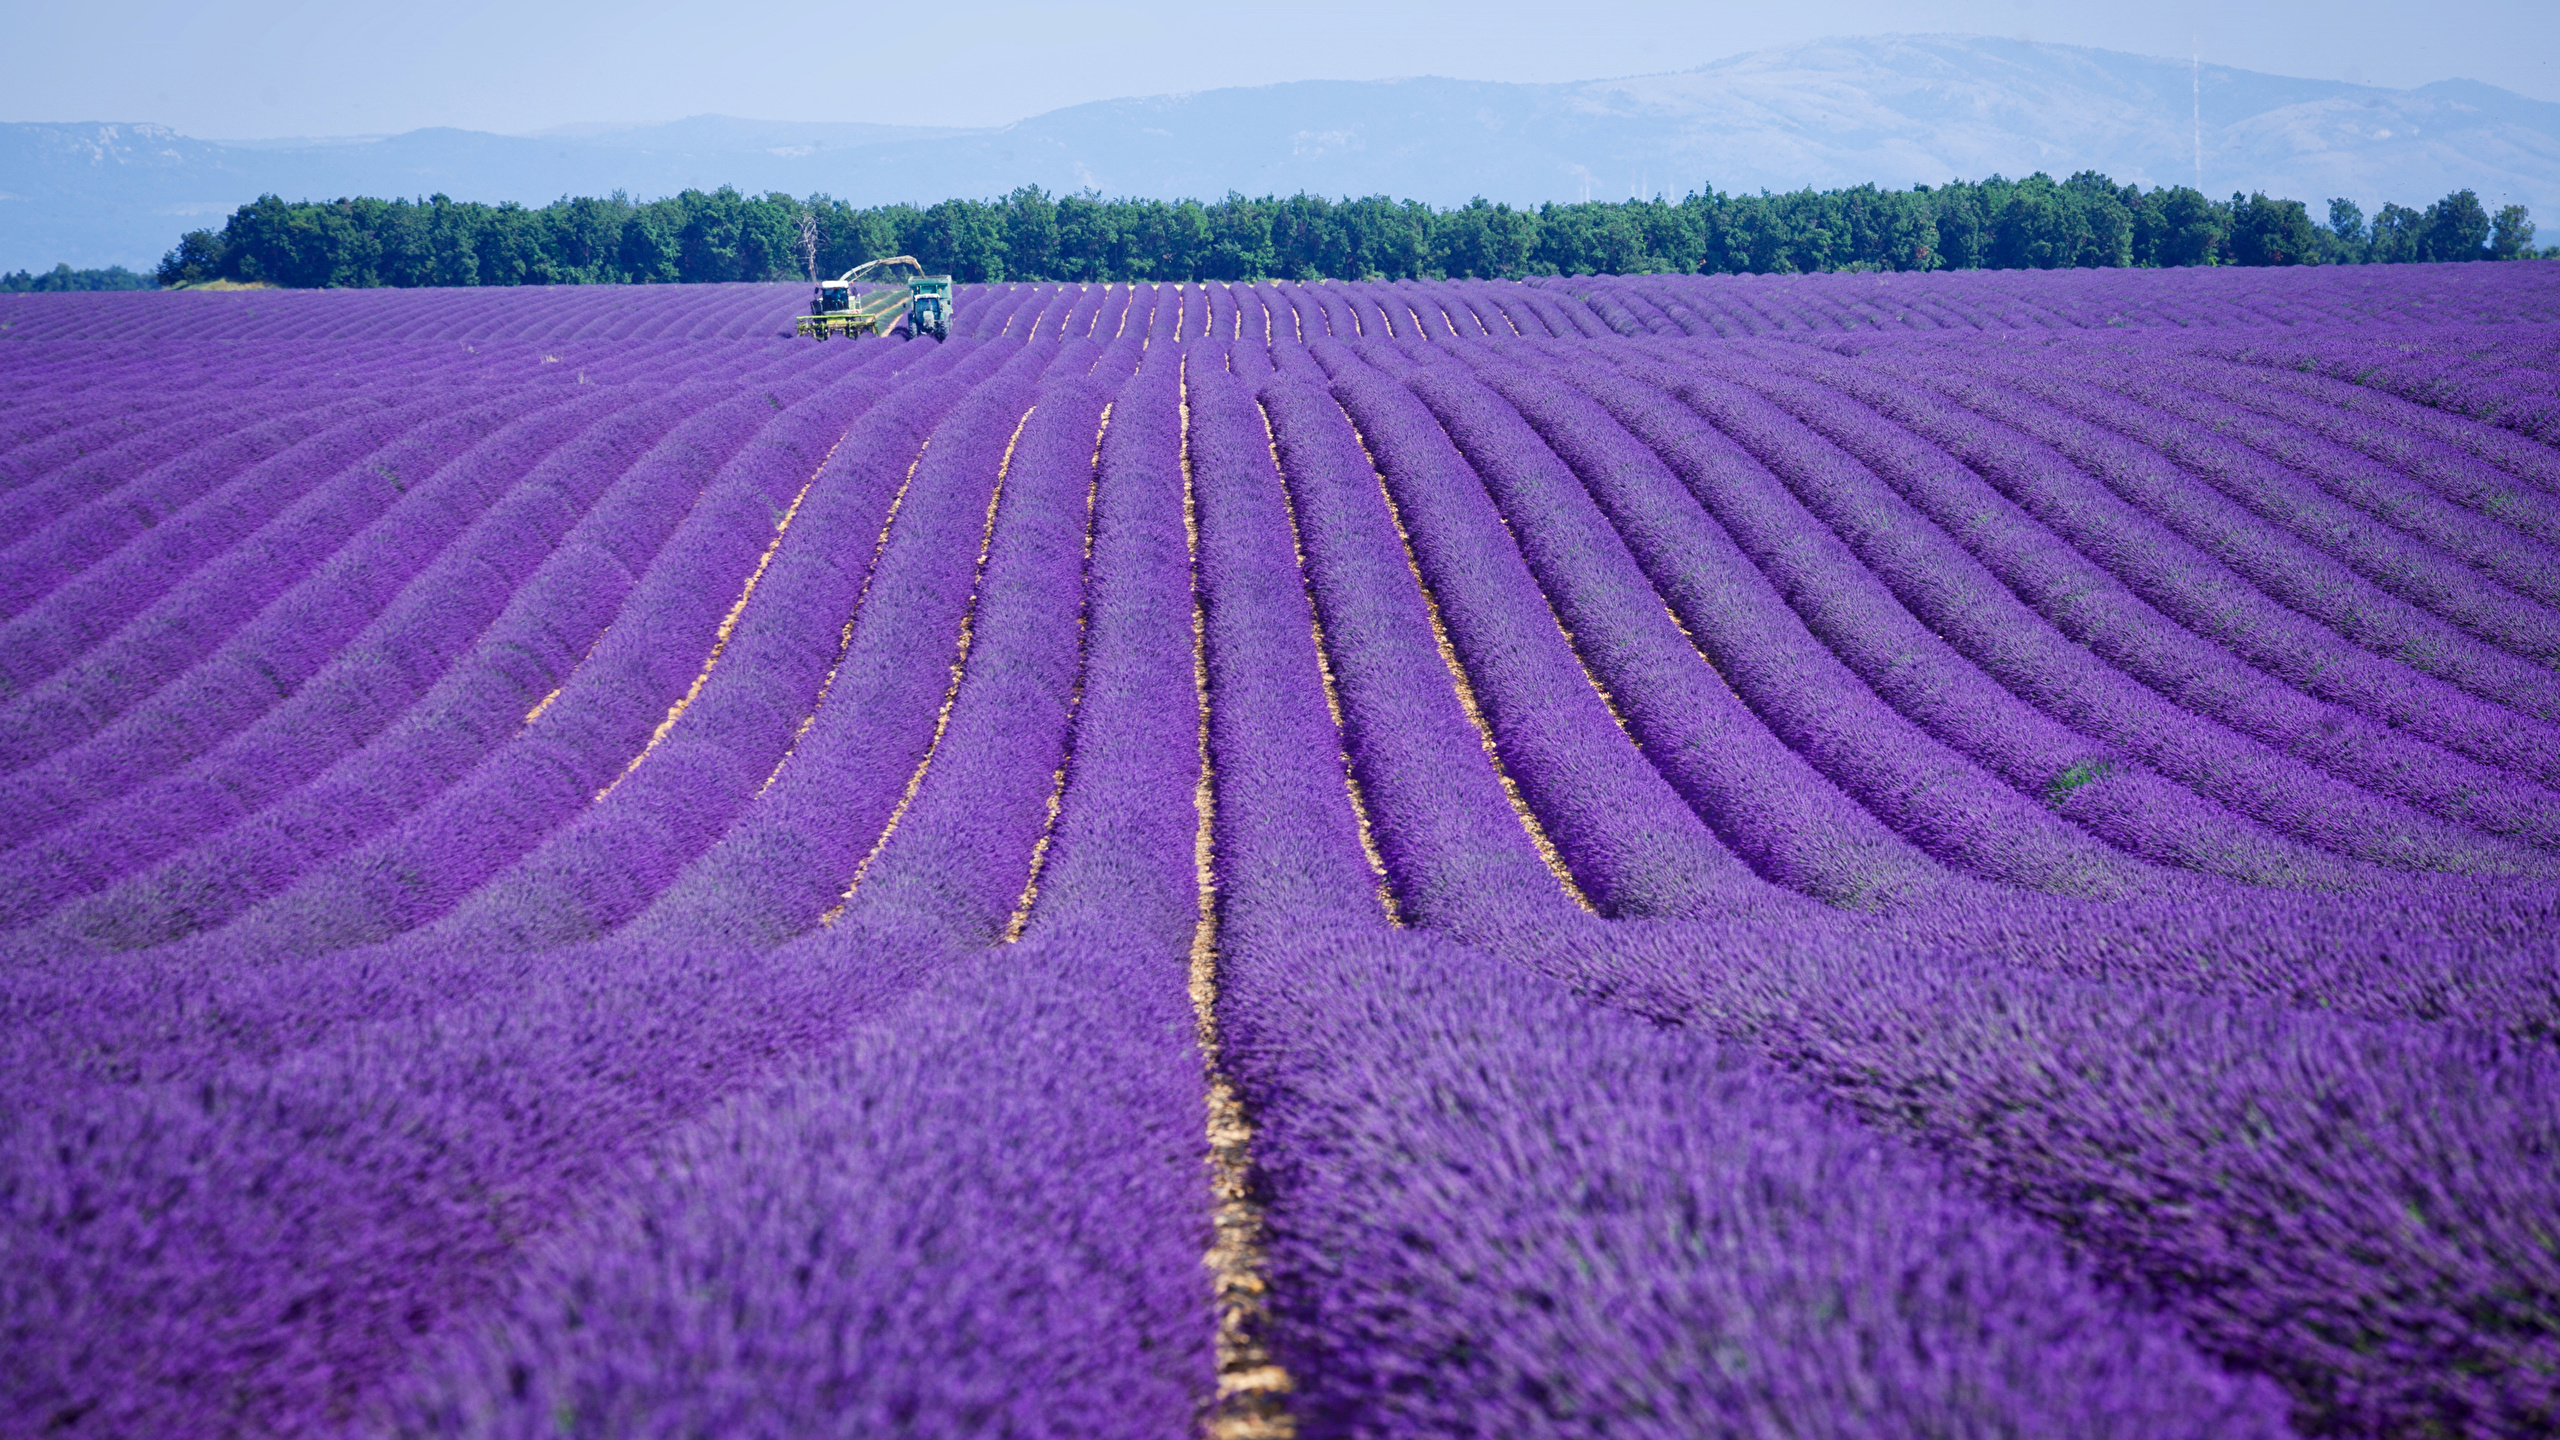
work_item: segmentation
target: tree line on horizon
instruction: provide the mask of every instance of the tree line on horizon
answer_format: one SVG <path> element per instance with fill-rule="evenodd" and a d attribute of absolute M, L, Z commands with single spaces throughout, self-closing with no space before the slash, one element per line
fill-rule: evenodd
<path fill-rule="evenodd" d="M 58 263 L 50 272 L 32 272 L 24 269 L 0 274 L 0 294 L 146 290 L 158 288 L 161 283 L 152 274 L 135 272 L 121 265 L 75 270 L 67 263 Z"/>
<path fill-rule="evenodd" d="M 2087 170 L 2058 181 L 2045 174 L 1889 190 L 1872 185 L 1758 195 L 1699 192 L 1677 199 L 1550 203 L 1524 209 L 1482 200 L 1443 210 L 1413 200 L 1227 196 L 1215 202 L 1110 199 L 1024 187 L 1001 199 L 859 207 L 826 197 L 691 190 L 657 201 L 582 196 L 538 207 L 425 198 L 288 202 L 270 194 L 233 212 L 221 229 L 188 232 L 156 269 L 163 287 L 222 281 L 303 288 L 778 281 L 834 276 L 866 260 L 903 253 L 963 281 L 1161 282 L 1413 278 L 1516 278 L 1554 274 L 1719 273 L 2380 263 L 2560 257 L 2560 247 L 2535 251 L 2531 216 L 2518 204 L 2490 213 L 2472 189 L 2457 190 L 2422 210 L 2389 203 L 2369 220 L 2352 200 L 2331 199 L 2324 225 L 2299 201 L 2238 194 L 2219 202 L 2183 185 L 2144 190 Z"/>

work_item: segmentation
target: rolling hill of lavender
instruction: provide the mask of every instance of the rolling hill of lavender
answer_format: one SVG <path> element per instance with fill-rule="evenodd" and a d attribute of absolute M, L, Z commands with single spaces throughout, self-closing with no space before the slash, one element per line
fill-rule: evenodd
<path fill-rule="evenodd" d="M 62 1436 L 2534 1437 L 2560 1423 L 2560 264 L 961 290 L 952 339 L 792 340 L 799 286 L 0 296 L 0 1434 Z"/>

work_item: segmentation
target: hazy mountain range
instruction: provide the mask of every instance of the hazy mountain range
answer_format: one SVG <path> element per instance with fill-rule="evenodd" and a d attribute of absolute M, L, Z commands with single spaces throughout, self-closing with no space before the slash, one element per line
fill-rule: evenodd
<path fill-rule="evenodd" d="M 2491 204 L 2524 202 L 2560 233 L 2560 105 L 2457 79 L 2405 91 L 2288 77 L 2116 52 L 1982 37 L 1924 36 L 1835 40 L 1743 55 L 1679 73 L 1548 85 L 1435 79 L 1298 83 L 1088 103 L 987 130 L 697 118 L 661 125 L 579 125 L 529 137 L 433 128 L 387 137 L 207 142 L 147 123 L 0 124 L 0 268 L 153 263 L 183 230 L 210 225 L 265 190 L 295 199 L 428 194 L 538 204 L 569 194 L 663 195 L 690 186 L 828 193 L 860 204 L 998 195 L 1020 185 L 1163 198 L 1305 191 L 1461 203 L 1475 195 L 1521 203 L 1689 191 L 1912 183 L 2093 168 L 2144 185 L 2198 183 L 2211 195 L 2258 189 L 2311 202 L 2316 216 L 2329 195 L 2420 205 L 2467 185 Z"/>

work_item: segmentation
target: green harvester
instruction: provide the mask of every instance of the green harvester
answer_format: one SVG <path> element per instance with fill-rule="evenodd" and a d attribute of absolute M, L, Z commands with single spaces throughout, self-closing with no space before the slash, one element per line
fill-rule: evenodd
<path fill-rule="evenodd" d="M 811 313 L 797 318 L 797 334 L 822 340 L 839 335 L 848 337 L 884 333 L 904 319 L 911 337 L 929 334 L 940 341 L 948 338 L 953 306 L 953 280 L 949 275 L 926 275 L 914 257 L 897 255 L 861 264 L 835 280 L 822 281 L 817 285 Z"/>

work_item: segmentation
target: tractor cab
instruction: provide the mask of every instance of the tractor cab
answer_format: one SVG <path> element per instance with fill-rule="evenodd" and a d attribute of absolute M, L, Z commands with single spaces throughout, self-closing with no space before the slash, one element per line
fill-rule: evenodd
<path fill-rule="evenodd" d="M 947 338 L 951 314 L 951 276 L 919 276 L 909 282 L 913 297 L 909 313 L 910 334 L 932 334 L 938 339 Z"/>
<path fill-rule="evenodd" d="M 839 279 L 820 281 L 816 290 L 812 313 L 821 315 L 849 312 L 852 308 L 853 290 L 847 281 Z"/>

